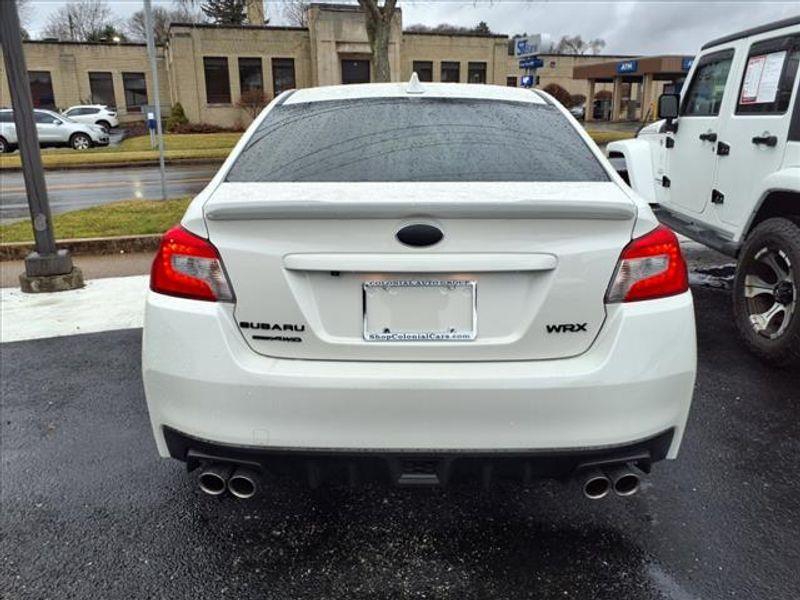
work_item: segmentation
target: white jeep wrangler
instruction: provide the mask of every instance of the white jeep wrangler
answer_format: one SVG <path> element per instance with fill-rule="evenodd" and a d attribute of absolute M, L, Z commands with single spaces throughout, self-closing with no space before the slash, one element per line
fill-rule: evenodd
<path fill-rule="evenodd" d="M 676 231 L 738 260 L 732 300 L 735 322 L 748 347 L 762 358 L 779 365 L 800 364 L 800 119 L 800 79 L 797 72 L 800 59 L 800 15 L 715 40 L 703 46 L 692 67 L 681 94 L 663 94 L 658 102 L 659 121 L 641 130 L 636 139 L 608 144 L 609 156 L 633 188 L 653 205 L 660 220 Z"/>

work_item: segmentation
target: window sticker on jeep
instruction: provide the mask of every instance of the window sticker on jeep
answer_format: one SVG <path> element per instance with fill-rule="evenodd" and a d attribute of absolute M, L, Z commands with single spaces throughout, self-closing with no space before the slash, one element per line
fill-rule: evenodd
<path fill-rule="evenodd" d="M 771 103 L 775 101 L 777 94 L 781 75 L 787 54 L 786 50 L 778 52 L 749 57 L 739 104 L 752 104 Z"/>

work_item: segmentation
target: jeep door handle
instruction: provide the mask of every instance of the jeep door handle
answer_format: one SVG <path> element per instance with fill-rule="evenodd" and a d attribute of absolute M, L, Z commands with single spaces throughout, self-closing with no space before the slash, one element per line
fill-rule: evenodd
<path fill-rule="evenodd" d="M 717 141 L 717 134 L 713 132 L 709 132 L 707 133 L 703 133 L 699 135 L 699 139 L 702 141 L 715 142 Z"/>
<path fill-rule="evenodd" d="M 757 136 L 752 138 L 752 143 L 756 145 L 764 145 L 769 147 L 773 147 L 777 146 L 778 141 L 777 136 L 773 135 L 766 135 L 761 136 Z"/>

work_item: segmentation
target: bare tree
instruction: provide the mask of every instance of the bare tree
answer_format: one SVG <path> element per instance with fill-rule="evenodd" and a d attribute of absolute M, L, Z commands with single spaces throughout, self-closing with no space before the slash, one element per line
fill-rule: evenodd
<path fill-rule="evenodd" d="M 466 33 L 491 34 L 491 30 L 486 22 L 482 21 L 473 27 L 467 27 L 454 25 L 447 23 L 441 23 L 435 26 L 429 26 L 421 23 L 413 24 L 406 28 L 405 31 L 412 32 L 447 34 L 462 34 Z"/>
<path fill-rule="evenodd" d="M 44 30 L 45 37 L 54 37 L 62 40 L 85 41 L 97 32 L 102 30 L 108 25 L 113 25 L 110 9 L 104 0 L 77 0 L 60 7 L 49 15 Z"/>
<path fill-rule="evenodd" d="M 173 0 L 173 8 L 169 11 L 172 17 L 171 22 L 184 23 L 202 23 L 206 21 L 205 16 L 199 6 L 199 0 Z"/>
<path fill-rule="evenodd" d="M 303 0 L 283 0 L 282 15 L 289 25 L 300 27 L 308 27 L 308 22 L 307 10 L 310 3 Z"/>
<path fill-rule="evenodd" d="M 555 46 L 555 52 L 563 54 L 568 54 L 583 55 L 590 51 L 594 54 L 598 54 L 606 45 L 605 41 L 599 38 L 588 41 L 584 41 L 579 34 L 574 36 L 563 36 Z"/>
<path fill-rule="evenodd" d="M 29 0 L 16 0 L 17 6 L 18 16 L 23 30 L 29 26 L 31 17 L 32 9 L 31 5 Z"/>
<path fill-rule="evenodd" d="M 242 93 L 237 105 L 238 107 L 242 109 L 254 120 L 268 103 L 270 100 L 267 94 L 261 89 L 251 89 Z"/>
<path fill-rule="evenodd" d="M 391 82 L 391 76 L 388 49 L 392 22 L 394 15 L 397 0 L 384 0 L 383 6 L 379 5 L 380 0 L 358 0 L 359 4 L 365 11 L 366 28 L 374 62 L 374 73 L 376 82 Z"/>
<path fill-rule="evenodd" d="M 162 44 L 166 42 L 168 37 L 169 25 L 172 20 L 170 11 L 160 6 L 154 6 L 152 10 L 154 37 L 156 44 Z M 133 40 L 138 41 L 142 41 L 146 40 L 147 29 L 143 10 L 139 10 L 129 17 L 125 25 L 125 30 L 128 36 Z"/>

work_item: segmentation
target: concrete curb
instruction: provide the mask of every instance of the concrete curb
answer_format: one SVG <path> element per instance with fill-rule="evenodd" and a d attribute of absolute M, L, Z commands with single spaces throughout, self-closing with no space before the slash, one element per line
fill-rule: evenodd
<path fill-rule="evenodd" d="M 45 171 L 74 170 L 106 169 L 111 168 L 130 168 L 158 166 L 160 162 L 156 159 L 152 160 L 133 162 L 119 162 L 97 163 L 44 167 Z M 186 159 L 171 159 L 165 160 L 165 166 L 178 164 L 183 165 L 218 165 L 224 162 L 225 158 L 188 158 Z M 20 172 L 22 167 L 0 167 L 0 173 L 7 172 Z"/>
<path fill-rule="evenodd" d="M 58 247 L 62 249 L 68 249 L 73 256 L 88 255 L 104 255 L 140 252 L 148 252 L 157 250 L 162 234 L 151 234 L 149 235 L 113 237 L 107 238 L 94 238 L 63 240 L 57 242 Z M 23 260 L 34 248 L 33 242 L 24 242 L 20 243 L 0 243 L 0 261 Z"/>

